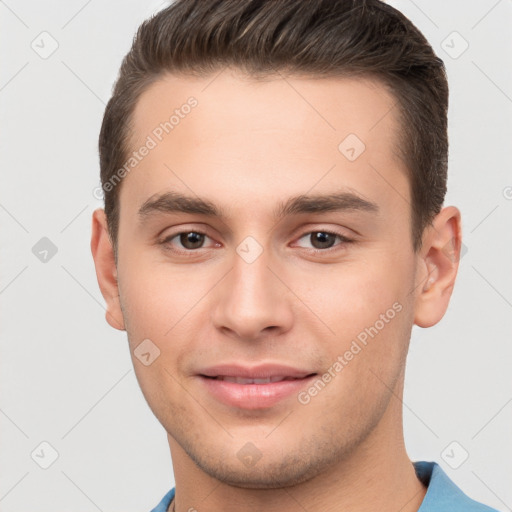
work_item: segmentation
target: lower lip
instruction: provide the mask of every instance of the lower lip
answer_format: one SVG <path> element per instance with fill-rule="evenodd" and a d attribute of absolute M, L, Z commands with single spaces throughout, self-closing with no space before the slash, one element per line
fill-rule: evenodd
<path fill-rule="evenodd" d="M 246 409 L 261 409 L 271 407 L 291 395 L 296 394 L 310 382 L 316 376 L 312 376 L 299 379 L 287 380 L 262 384 L 243 384 L 200 376 L 200 379 L 212 395 L 222 402 L 230 406 Z"/>

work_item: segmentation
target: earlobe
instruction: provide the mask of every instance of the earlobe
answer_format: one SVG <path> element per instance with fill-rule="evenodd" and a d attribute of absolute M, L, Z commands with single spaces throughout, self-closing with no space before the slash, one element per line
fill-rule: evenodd
<path fill-rule="evenodd" d="M 91 250 L 94 261 L 98 283 L 102 294 L 106 302 L 106 319 L 109 324 L 116 329 L 121 330 L 125 330 L 124 321 L 120 304 L 117 276 L 117 271 L 112 244 L 108 232 L 107 222 L 104 210 L 99 208 L 93 212 L 92 221 Z"/>
<path fill-rule="evenodd" d="M 461 247 L 461 222 L 459 210 L 453 206 L 444 208 L 435 218 L 432 224 L 425 230 L 417 273 L 416 288 L 415 316 L 414 323 L 421 327 L 429 327 L 438 323 L 446 312 L 453 289 L 458 269 Z"/>

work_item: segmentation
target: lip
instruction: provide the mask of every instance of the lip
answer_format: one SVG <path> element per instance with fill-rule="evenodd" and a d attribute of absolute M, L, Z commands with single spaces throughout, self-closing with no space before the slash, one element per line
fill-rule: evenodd
<path fill-rule="evenodd" d="M 246 378 L 259 379 L 280 376 L 290 377 L 299 379 L 314 373 L 310 370 L 299 369 L 291 366 L 271 363 L 261 364 L 253 366 L 244 366 L 236 364 L 222 364 L 202 369 L 197 372 L 199 375 L 208 377 L 227 376 Z"/>
<path fill-rule="evenodd" d="M 233 364 L 225 364 L 203 369 L 197 373 L 200 381 L 210 395 L 228 406 L 251 410 L 269 408 L 293 394 L 295 395 L 313 379 L 317 374 L 309 370 L 304 370 L 285 365 L 275 364 L 262 364 L 250 367 Z M 287 380 L 265 383 L 255 383 L 247 384 L 217 379 L 218 376 L 251 379 L 266 379 L 279 376 L 287 378 Z"/>

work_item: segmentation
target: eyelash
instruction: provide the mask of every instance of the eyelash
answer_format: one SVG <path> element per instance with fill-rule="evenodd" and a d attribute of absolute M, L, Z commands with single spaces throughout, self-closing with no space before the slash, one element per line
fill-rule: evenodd
<path fill-rule="evenodd" d="M 341 242 L 340 244 L 324 249 L 306 249 L 311 254 L 324 254 L 329 253 L 343 249 L 339 246 L 354 243 L 355 241 L 338 232 L 325 230 L 313 230 L 302 234 L 298 239 L 299 240 L 314 233 L 323 233 L 337 237 Z M 191 257 L 195 256 L 195 253 L 204 248 L 202 247 L 195 249 L 177 249 L 171 248 L 170 243 L 173 239 L 183 234 L 193 233 L 199 235 L 209 238 L 207 234 L 199 230 L 188 230 L 186 231 L 182 231 L 168 236 L 159 243 L 165 247 L 165 249 L 175 253 Z"/>

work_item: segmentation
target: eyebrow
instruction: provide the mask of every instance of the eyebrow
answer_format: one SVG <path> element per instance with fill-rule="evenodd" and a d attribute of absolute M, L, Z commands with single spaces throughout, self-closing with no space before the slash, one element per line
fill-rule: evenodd
<path fill-rule="evenodd" d="M 338 211 L 362 211 L 376 214 L 380 211 L 377 204 L 363 198 L 354 192 L 343 191 L 337 193 L 293 196 L 279 203 L 273 212 L 274 219 L 281 219 L 287 216 L 311 213 L 320 213 Z M 141 222 L 158 213 L 174 213 L 197 214 L 224 219 L 228 217 L 225 210 L 206 199 L 186 195 L 176 192 L 171 191 L 152 196 L 142 204 L 138 212 Z"/>

